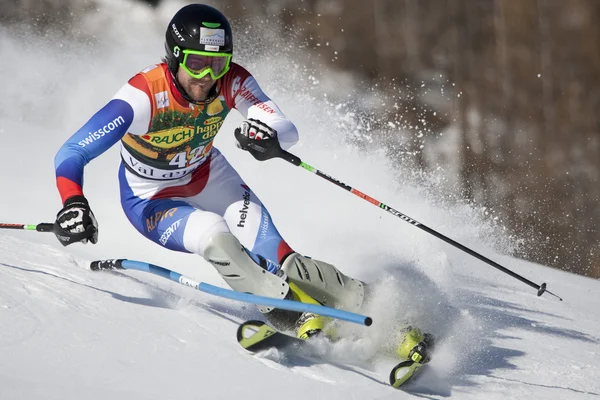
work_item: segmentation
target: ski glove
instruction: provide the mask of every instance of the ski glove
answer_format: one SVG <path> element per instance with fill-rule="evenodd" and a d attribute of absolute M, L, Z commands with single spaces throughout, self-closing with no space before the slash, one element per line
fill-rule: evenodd
<path fill-rule="evenodd" d="M 238 147 L 249 152 L 257 160 L 262 161 L 280 156 L 282 150 L 278 140 L 276 131 L 261 121 L 252 118 L 243 122 L 240 128 L 236 128 L 234 132 Z"/>
<path fill-rule="evenodd" d="M 54 225 L 54 232 L 59 241 L 65 246 L 76 242 L 87 243 L 89 241 L 94 244 L 98 242 L 98 224 L 95 217 L 90 208 L 87 199 L 83 196 L 72 196 L 65 201 L 63 209 L 58 213 Z"/>

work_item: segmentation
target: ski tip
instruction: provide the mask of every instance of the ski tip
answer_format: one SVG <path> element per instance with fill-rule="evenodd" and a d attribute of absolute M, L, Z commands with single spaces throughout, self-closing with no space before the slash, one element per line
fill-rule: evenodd
<path fill-rule="evenodd" d="M 238 326 L 237 335 L 237 339 L 240 344 L 244 344 L 242 342 L 253 334 L 257 333 L 260 328 L 266 324 L 262 321 L 258 320 L 250 320 L 242 323 Z"/>
<path fill-rule="evenodd" d="M 399 389 L 415 375 L 421 368 L 424 364 L 417 363 L 411 360 L 407 360 L 402 362 L 398 364 L 391 370 L 389 378 L 389 382 L 392 387 Z"/>

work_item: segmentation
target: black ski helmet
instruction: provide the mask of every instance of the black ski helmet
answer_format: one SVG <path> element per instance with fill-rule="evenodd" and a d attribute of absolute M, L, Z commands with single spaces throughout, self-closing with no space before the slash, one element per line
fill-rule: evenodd
<path fill-rule="evenodd" d="M 182 51 L 188 49 L 202 51 L 210 51 L 224 53 L 233 53 L 233 48 L 232 31 L 229 23 L 225 16 L 218 10 L 210 6 L 202 4 L 190 4 L 180 9 L 173 17 L 169 23 L 166 32 L 166 39 L 165 43 L 167 64 L 171 72 L 175 75 L 177 72 L 179 64 L 183 62 L 184 55 Z M 202 28 L 217 30 L 221 30 L 224 37 L 222 42 L 214 43 L 210 44 L 201 36 Z"/>

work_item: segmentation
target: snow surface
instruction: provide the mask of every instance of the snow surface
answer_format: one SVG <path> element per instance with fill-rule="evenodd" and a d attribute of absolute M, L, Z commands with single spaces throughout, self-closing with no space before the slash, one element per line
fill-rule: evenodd
<path fill-rule="evenodd" d="M 282 235 L 300 252 L 334 263 L 345 272 L 374 284 L 377 296 L 366 311 L 375 321 L 370 328 L 347 324 L 338 329 L 355 337 L 328 348 L 330 362 L 312 361 L 272 351 L 257 355 L 246 353 L 235 341 L 237 323 L 260 315 L 253 306 L 217 298 L 143 272 L 91 272 L 88 261 L 101 258 L 130 258 L 158 264 L 207 283 L 226 286 L 211 266 L 196 256 L 169 252 L 143 238 L 130 226 L 120 209 L 116 175 L 119 158 L 116 147 L 87 166 L 85 192 L 100 223 L 100 243 L 60 247 L 53 235 L 34 232 L 0 231 L 0 399 L 287 399 L 384 399 L 413 398 L 504 399 L 508 398 L 586 399 L 600 396 L 600 282 L 506 256 L 517 241 L 477 209 L 444 201 L 444 189 L 425 192 L 410 172 L 393 165 L 383 151 L 347 144 L 347 117 L 331 111 L 319 92 L 300 92 L 292 88 L 314 80 L 297 69 L 288 71 L 295 84 L 272 72 L 288 60 L 274 59 L 266 66 L 257 65 L 251 57 L 240 58 L 301 130 L 301 142 L 292 150 L 305 161 L 538 283 L 547 282 L 550 290 L 564 298 L 563 303 L 547 295 L 536 297 L 535 290 L 391 215 L 305 171 L 278 160 L 259 163 L 234 147 L 230 132 L 242 119 L 233 111 L 215 142 L 269 209 Z M 61 205 L 54 185 L 53 156 L 61 144 L 133 74 L 158 58 L 162 49 L 162 29 L 150 30 L 146 18 L 157 18 L 160 26 L 175 7 L 172 3 L 151 17 L 134 6 L 110 13 L 117 21 L 107 35 L 116 38 L 125 28 L 117 22 L 121 15 L 139 15 L 136 23 L 150 47 L 142 47 L 132 38 L 139 29 L 127 29 L 130 42 L 116 46 L 109 40 L 91 46 L 62 48 L 61 43 L 34 42 L 32 52 L 19 53 L 15 32 L 0 31 L 1 59 L 21 59 L 19 63 L 0 63 L 4 95 L 0 101 L 0 136 L 2 140 L 2 222 L 27 223 L 51 222 Z M 438 348 L 429 369 L 403 393 L 387 386 L 388 371 L 395 361 L 376 352 L 393 344 L 396 331 L 405 323 L 414 323 L 439 337 Z M 125 2 L 106 1 L 106 7 L 124 7 Z M 34 62 L 41 53 L 44 69 Z"/>

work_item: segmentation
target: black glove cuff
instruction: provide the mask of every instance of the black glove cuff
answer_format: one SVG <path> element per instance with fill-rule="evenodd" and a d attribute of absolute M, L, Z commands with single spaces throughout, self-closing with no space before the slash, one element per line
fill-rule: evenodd
<path fill-rule="evenodd" d="M 88 209 L 90 208 L 89 205 L 88 201 L 84 196 L 80 195 L 76 195 L 71 197 L 70 197 L 64 202 L 63 209 L 70 207 L 77 206 L 82 207 Z"/>

